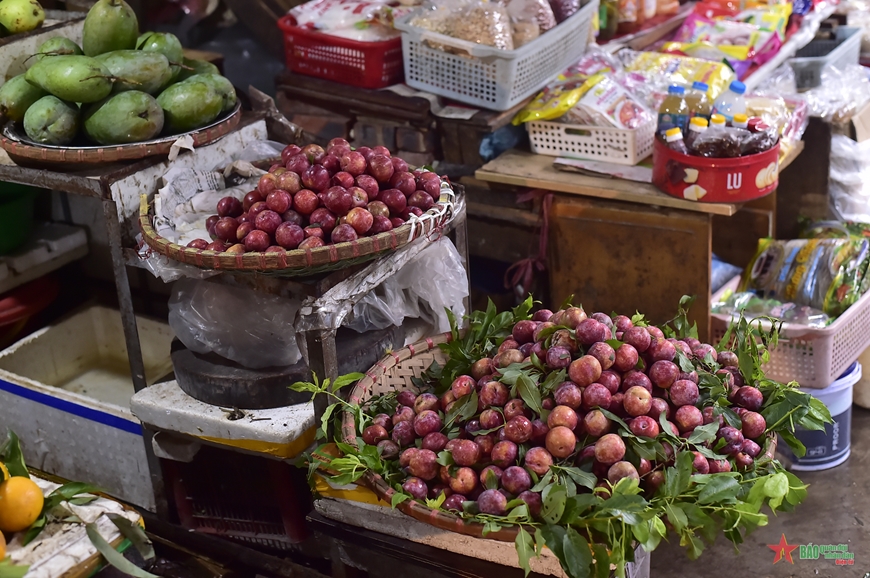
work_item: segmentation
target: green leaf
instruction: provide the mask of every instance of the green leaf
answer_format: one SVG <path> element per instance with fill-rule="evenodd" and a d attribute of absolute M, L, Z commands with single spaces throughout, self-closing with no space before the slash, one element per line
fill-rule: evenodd
<path fill-rule="evenodd" d="M 478 406 L 478 396 L 475 390 L 470 395 L 464 396 L 456 401 L 454 405 L 448 413 L 445 419 L 445 427 L 450 427 L 457 419 L 461 422 L 469 420 L 476 413 Z"/>
<path fill-rule="evenodd" d="M 526 320 L 531 319 L 531 311 L 535 302 L 530 294 L 524 301 L 514 308 L 513 308 L 511 312 L 515 321 Z"/>
<path fill-rule="evenodd" d="M 558 467 L 559 471 L 564 473 L 574 481 L 574 483 L 581 487 L 584 487 L 590 490 L 594 488 L 597 482 L 597 477 L 593 474 L 576 467 Z"/>
<path fill-rule="evenodd" d="M 326 407 L 323 414 L 321 418 L 321 431 L 327 432 L 329 428 L 329 421 L 333 413 L 336 408 L 341 407 L 337 402 Z"/>
<path fill-rule="evenodd" d="M 528 506 L 524 503 L 511 508 L 507 516 L 509 520 L 525 519 L 529 519 L 531 517 L 528 508 Z"/>
<path fill-rule="evenodd" d="M 688 557 L 692 560 L 696 560 L 704 550 L 704 546 L 702 542 L 695 537 L 690 531 L 681 534 L 680 545 L 686 547 Z"/>
<path fill-rule="evenodd" d="M 572 575 L 578 577 L 587 577 L 590 573 L 590 566 L 592 562 L 592 553 L 588 543 L 584 537 L 578 533 L 575 529 L 568 527 L 563 540 L 563 548 L 566 565 Z"/>
<path fill-rule="evenodd" d="M 7 559 L 0 562 L 0 578 L 23 578 L 27 573 L 30 567 L 31 566 L 16 565 L 12 564 L 10 560 Z"/>
<path fill-rule="evenodd" d="M 708 483 L 705 484 L 698 497 L 698 504 L 728 503 L 735 501 L 741 489 L 740 484 L 737 480 L 732 477 L 725 476 L 713 475 Z"/>
<path fill-rule="evenodd" d="M 485 473 L 483 481 L 482 479 L 485 490 L 498 489 L 499 483 L 499 479 L 493 470 L 489 470 Z"/>
<path fill-rule="evenodd" d="M 688 439 L 688 443 L 696 445 L 712 442 L 716 437 L 719 427 L 718 419 L 708 424 L 696 427 Z"/>
<path fill-rule="evenodd" d="M 131 542 L 141 557 L 146 561 L 155 558 L 155 553 L 152 543 L 140 525 L 130 521 L 128 518 L 114 513 L 107 513 L 107 516 L 119 530 L 123 536 Z"/>
<path fill-rule="evenodd" d="M 343 387 L 349 385 L 358 381 L 364 377 L 364 373 L 355 372 L 340 376 L 332 383 L 331 390 L 333 392 L 335 392 Z"/>
<path fill-rule="evenodd" d="M 520 567 L 523 569 L 526 577 L 531 572 L 530 563 L 530 558 L 535 555 L 535 550 L 534 543 L 530 534 L 521 526 L 519 526 L 517 535 L 515 539 L 515 545 L 517 552 Z"/>
<path fill-rule="evenodd" d="M 42 514 L 27 530 L 22 540 L 22 544 L 25 546 L 32 542 L 43 530 L 47 522 L 46 514 Z"/>
<path fill-rule="evenodd" d="M 110 545 L 99 533 L 94 523 L 85 525 L 87 535 L 94 546 L 109 564 L 125 574 L 138 578 L 157 578 L 156 576 L 136 566 Z"/>
<path fill-rule="evenodd" d="M 663 529 L 665 524 L 657 517 L 655 516 L 631 527 L 634 536 L 646 552 L 651 552 L 656 549 L 665 533 L 659 533 L 658 523 Z"/>
<path fill-rule="evenodd" d="M 564 541 L 566 533 L 565 529 L 561 526 L 553 524 L 548 524 L 538 529 L 538 532 L 543 536 L 545 544 L 556 556 L 562 563 L 562 568 L 567 570 L 564 551 Z"/>
<path fill-rule="evenodd" d="M 542 496 L 542 501 L 541 518 L 552 525 L 558 523 L 561 518 L 564 511 L 567 498 L 567 491 L 564 486 L 557 484 L 552 484 L 544 489 Z"/>
<path fill-rule="evenodd" d="M 59 497 L 63 501 L 67 501 L 82 494 L 93 494 L 103 492 L 100 488 L 86 483 L 78 482 L 69 482 L 57 488 L 49 494 L 49 497 Z"/>
<path fill-rule="evenodd" d="M 531 488 L 531 491 L 536 492 L 540 492 L 546 488 L 552 481 L 554 476 L 554 472 L 552 468 Z"/>
<path fill-rule="evenodd" d="M 800 458 L 805 456 L 806 452 L 806 448 L 802 442 L 791 432 L 786 430 L 779 431 L 779 435 L 796 457 Z"/>
<path fill-rule="evenodd" d="M 321 389 L 313 383 L 309 382 L 303 382 L 295 382 L 289 386 L 293 391 L 302 392 L 309 392 L 313 394 L 321 393 Z"/>
<path fill-rule="evenodd" d="M 668 498 L 676 498 L 688 488 L 691 476 L 694 456 L 691 452 L 682 452 L 677 456 L 676 467 L 667 468 L 665 472 L 665 478 L 664 491 Z"/>
<path fill-rule="evenodd" d="M 95 496 L 86 496 L 82 497 L 78 497 L 68 500 L 69 503 L 73 505 L 80 506 L 86 505 L 96 500 L 98 498 Z"/>
<path fill-rule="evenodd" d="M 598 578 L 610 578 L 610 557 L 606 546 L 599 544 L 593 544 L 592 548 L 594 555 L 595 565 L 594 563 L 595 577 Z"/>
<path fill-rule="evenodd" d="M 688 520 L 685 513 L 677 503 L 667 503 L 665 506 L 665 513 L 667 516 L 670 523 L 678 533 L 682 532 L 688 525 Z"/>
<path fill-rule="evenodd" d="M 394 510 L 399 504 L 412 499 L 411 496 L 400 492 L 396 492 L 391 498 L 391 506 Z"/>
<path fill-rule="evenodd" d="M 768 504 L 774 512 L 780 505 L 789 492 L 789 481 L 785 473 L 781 472 L 773 475 L 766 480 L 764 484 L 764 493 L 769 499 Z"/>
<path fill-rule="evenodd" d="M 11 429 L 7 431 L 7 439 L 0 451 L 0 457 L 5 464 L 11 476 L 16 477 L 23 477 L 30 478 L 23 456 L 18 437 Z"/>
<path fill-rule="evenodd" d="M 521 375 L 517 382 L 518 392 L 525 403 L 529 408 L 537 414 L 540 415 L 543 410 L 540 392 L 535 383 L 531 378 L 526 375 Z"/>

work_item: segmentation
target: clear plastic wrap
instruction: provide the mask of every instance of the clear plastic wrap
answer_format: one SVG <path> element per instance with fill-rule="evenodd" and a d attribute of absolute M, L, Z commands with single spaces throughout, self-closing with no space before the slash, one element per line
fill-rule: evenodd
<path fill-rule="evenodd" d="M 554 28 L 557 24 L 555 16 L 551 7 L 547 0 L 508 0 L 507 5 L 508 14 L 516 27 L 516 22 L 531 22 L 536 24 L 540 34 Z"/>
<path fill-rule="evenodd" d="M 802 93 L 808 104 L 812 115 L 835 124 L 845 123 L 870 100 L 870 82 L 868 78 L 867 69 L 857 64 L 850 64 L 842 69 L 831 67 L 824 68 L 821 77 L 821 85 Z"/>
<path fill-rule="evenodd" d="M 419 318 L 429 323 L 434 333 L 446 332 L 451 328 L 444 308 L 450 309 L 459 320 L 465 313 L 463 300 L 469 295 L 466 273 L 460 256 L 450 239 L 443 238 L 425 249 L 392 277 L 383 282 L 354 306 L 352 319 L 344 325 L 360 332 L 381 329 L 394 325 L 401 326 L 405 318 Z"/>
<path fill-rule="evenodd" d="M 169 303 L 169 323 L 176 335 L 187 348 L 198 353 L 212 352 L 252 369 L 289 366 L 299 361 L 302 357 L 296 340 L 295 321 L 301 303 L 290 299 L 207 281 L 183 279 L 174 284 Z"/>
<path fill-rule="evenodd" d="M 498 4 L 486 2 L 474 2 L 461 14 L 453 18 L 451 36 L 464 40 L 494 47 L 503 50 L 514 50 L 512 25 L 506 8 Z"/>
<path fill-rule="evenodd" d="M 846 136 L 832 135 L 829 175 L 829 207 L 832 214 L 837 220 L 866 222 L 870 222 L 870 140 L 859 143 Z"/>
<path fill-rule="evenodd" d="M 735 317 L 742 315 L 748 319 L 765 316 L 776 318 L 784 322 L 820 328 L 827 326 L 832 319 L 822 311 L 808 306 L 771 299 L 764 299 L 752 292 L 737 292 L 729 295 L 725 300 L 712 304 L 712 312 L 719 314 L 729 314 Z"/>
<path fill-rule="evenodd" d="M 315 29 L 324 33 L 360 41 L 380 41 L 396 37 L 400 33 L 391 27 L 392 10 L 386 1 L 372 0 L 313 0 L 292 8 L 290 12 L 299 26 Z"/>
<path fill-rule="evenodd" d="M 722 128 L 714 126 L 709 128 L 694 139 L 692 143 L 693 154 L 709 158 L 732 158 L 741 156 L 745 142 L 752 136 L 750 132 L 744 129 L 729 127 Z"/>
<path fill-rule="evenodd" d="M 624 129 L 634 129 L 654 121 L 656 116 L 644 107 L 643 104 L 613 79 L 605 75 L 595 75 L 587 81 L 581 89 L 583 93 L 579 100 L 560 120 L 567 123 L 614 127 Z"/>

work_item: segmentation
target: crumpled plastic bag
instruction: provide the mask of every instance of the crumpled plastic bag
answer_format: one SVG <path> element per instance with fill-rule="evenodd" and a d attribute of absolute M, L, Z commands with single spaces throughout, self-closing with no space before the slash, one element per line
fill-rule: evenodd
<path fill-rule="evenodd" d="M 281 297 L 207 281 L 184 278 L 174 284 L 169 302 L 169 323 L 178 338 L 188 349 L 201 354 L 212 352 L 246 367 L 254 369 L 289 366 L 299 361 L 302 356 L 296 340 L 295 321 L 301 302 Z"/>
<path fill-rule="evenodd" d="M 824 68 L 822 72 L 820 85 L 803 93 L 811 112 L 812 116 L 817 116 L 828 122 L 839 124 L 848 122 L 870 99 L 870 79 L 868 79 L 867 69 L 857 64 L 851 64 L 841 69 L 829 66 Z"/>
<path fill-rule="evenodd" d="M 870 140 L 859 143 L 846 136 L 833 134 L 831 142 L 829 177 L 829 210 L 837 220 L 870 222 Z"/>
<path fill-rule="evenodd" d="M 397 273 L 368 294 L 354 306 L 352 318 L 344 325 L 358 332 L 383 329 L 393 325 L 401 326 L 405 318 L 420 318 L 426 320 L 432 327 L 434 334 L 450 331 L 450 323 L 444 308 L 449 308 L 459 320 L 465 313 L 464 298 L 468 296 L 468 281 L 461 257 L 452 242 L 445 237 L 425 249 Z"/>

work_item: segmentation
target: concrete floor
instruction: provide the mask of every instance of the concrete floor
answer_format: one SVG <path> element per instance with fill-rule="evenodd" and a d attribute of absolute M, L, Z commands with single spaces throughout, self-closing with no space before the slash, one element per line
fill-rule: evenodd
<path fill-rule="evenodd" d="M 736 555 L 730 542 L 722 537 L 696 561 L 689 561 L 679 543 L 662 544 L 651 556 L 651 578 L 831 578 L 870 578 L 870 411 L 853 405 L 851 437 L 852 456 L 842 465 L 826 471 L 797 473 L 799 477 L 810 485 L 808 498 L 793 513 L 770 517 L 769 524 L 749 535 Z M 783 533 L 788 544 L 846 544 L 854 555 L 854 566 L 836 566 L 833 560 L 799 560 L 799 550 L 793 550 L 794 565 L 784 559 L 773 565 L 774 553 L 767 545 L 778 543 Z"/>

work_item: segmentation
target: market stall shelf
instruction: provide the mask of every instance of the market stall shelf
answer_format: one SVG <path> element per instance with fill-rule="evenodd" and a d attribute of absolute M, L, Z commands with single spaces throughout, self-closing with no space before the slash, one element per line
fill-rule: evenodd
<path fill-rule="evenodd" d="M 48 223 L 37 226 L 28 243 L 13 254 L 0 257 L 0 295 L 23 284 L 27 283 L 85 256 L 88 252 L 87 237 L 84 229 L 56 223 Z"/>

